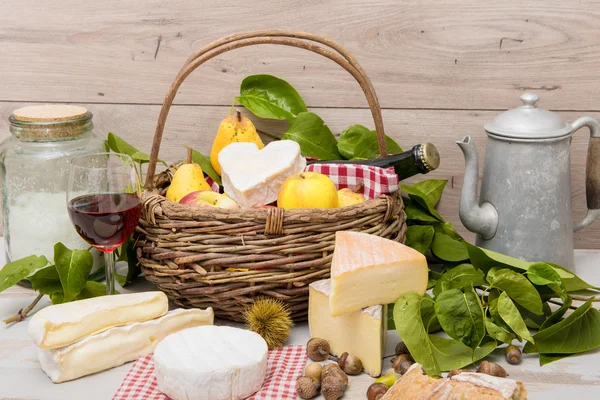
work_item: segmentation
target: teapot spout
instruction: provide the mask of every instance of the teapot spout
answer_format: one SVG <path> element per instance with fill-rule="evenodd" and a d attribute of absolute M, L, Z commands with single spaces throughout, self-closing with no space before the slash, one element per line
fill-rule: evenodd
<path fill-rule="evenodd" d="M 478 161 L 478 156 L 475 144 L 471 136 L 465 136 L 462 140 L 456 141 L 463 153 L 465 158 L 465 170 L 464 179 L 459 208 L 459 214 L 462 224 L 469 230 L 478 234 L 484 239 L 491 239 L 496 233 L 498 226 L 498 214 L 496 208 L 491 204 L 487 202 L 479 205 L 477 200 L 479 168 Z"/>

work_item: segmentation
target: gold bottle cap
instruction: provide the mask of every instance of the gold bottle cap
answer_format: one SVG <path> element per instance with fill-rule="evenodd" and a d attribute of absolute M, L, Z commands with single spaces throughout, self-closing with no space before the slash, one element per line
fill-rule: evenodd
<path fill-rule="evenodd" d="M 436 147 L 432 143 L 426 142 L 421 145 L 420 150 L 421 161 L 424 166 L 430 171 L 434 170 L 438 168 L 440 164 L 440 156 L 438 151 Z"/>

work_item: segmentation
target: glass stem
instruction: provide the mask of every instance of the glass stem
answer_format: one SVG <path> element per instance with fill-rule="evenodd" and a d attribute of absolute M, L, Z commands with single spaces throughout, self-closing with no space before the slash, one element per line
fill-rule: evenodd
<path fill-rule="evenodd" d="M 107 295 L 112 295 L 116 294 L 115 285 L 115 265 L 114 252 L 104 253 L 105 263 L 105 271 L 106 279 Z"/>

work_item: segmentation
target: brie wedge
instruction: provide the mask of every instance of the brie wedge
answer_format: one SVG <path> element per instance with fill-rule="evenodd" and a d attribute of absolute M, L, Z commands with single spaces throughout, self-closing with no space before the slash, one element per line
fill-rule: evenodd
<path fill-rule="evenodd" d="M 261 388 L 265 380 L 268 348 L 263 338 L 254 332 L 225 326 L 202 326 L 181 331 L 168 337 L 157 346 L 153 356 L 158 389 L 174 400 L 237 400 L 249 397 Z"/>
<path fill-rule="evenodd" d="M 29 322 L 28 329 L 30 338 L 42 349 L 51 349 L 66 346 L 87 336 L 116 326 L 149 320 L 164 315 L 168 310 L 168 299 L 164 293 L 158 291 L 97 297 L 73 302 L 46 307 L 35 314 Z"/>
<path fill-rule="evenodd" d="M 306 166 L 306 159 L 301 156 L 299 143 L 289 140 L 280 140 L 268 144 L 260 151 L 255 143 L 243 142 L 235 142 L 228 145 L 219 153 L 218 158 L 221 167 L 224 192 L 236 202 L 241 208 L 256 207 L 271 203 L 277 199 L 280 188 L 285 180 L 293 174 L 303 171 Z"/>
<path fill-rule="evenodd" d="M 103 332 L 89 336 L 73 344 L 60 348 L 48 350 L 39 349 L 38 354 L 40 363 L 45 373 L 56 383 L 64 382 L 118 366 L 142 356 L 152 353 L 159 342 L 169 335 L 184 329 L 204 325 L 212 325 L 214 317 L 212 307 L 205 310 L 195 309 L 176 309 L 157 319 L 124 326 L 114 327 Z"/>

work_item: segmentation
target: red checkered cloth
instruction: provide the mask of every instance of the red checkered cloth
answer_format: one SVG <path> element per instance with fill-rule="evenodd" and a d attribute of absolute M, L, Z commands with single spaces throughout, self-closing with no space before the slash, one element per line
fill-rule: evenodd
<path fill-rule="evenodd" d="M 349 188 L 353 191 L 361 182 L 364 186 L 360 191 L 368 200 L 377 198 L 382 194 L 393 193 L 399 189 L 399 181 L 393 167 L 387 168 L 353 164 L 311 164 L 306 167 L 306 171 L 321 173 L 328 176 L 334 182 L 338 189 Z"/>
<path fill-rule="evenodd" d="M 249 398 L 253 400 L 296 399 L 295 383 L 298 377 L 302 375 L 306 360 L 306 347 L 299 345 L 294 345 L 272 350 L 268 353 L 266 378 L 261 390 Z M 137 359 L 115 395 L 112 400 L 169 400 L 169 398 L 158 390 L 154 371 L 155 367 L 151 354 Z"/>

